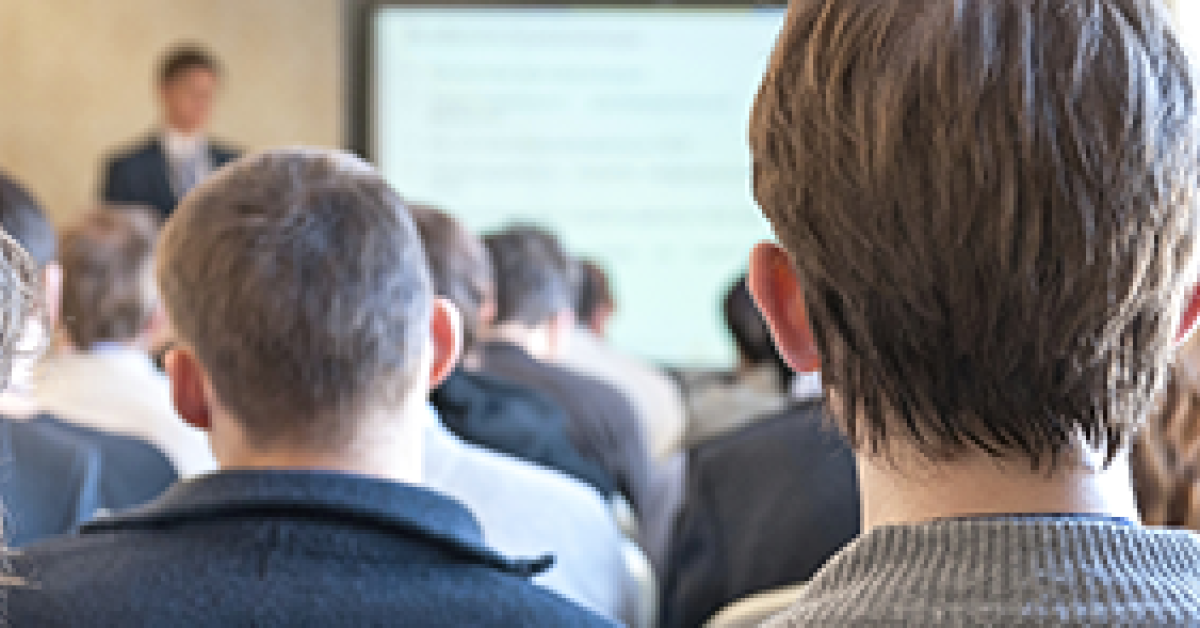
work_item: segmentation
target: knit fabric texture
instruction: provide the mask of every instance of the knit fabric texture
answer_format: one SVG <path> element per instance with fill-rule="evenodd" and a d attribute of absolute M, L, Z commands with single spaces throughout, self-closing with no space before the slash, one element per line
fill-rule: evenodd
<path fill-rule="evenodd" d="M 765 624 L 768 628 L 818 626 L 1200 626 L 1200 538 L 1190 532 L 1159 530 L 1108 520 L 1021 518 L 940 521 L 926 524 L 878 527 L 866 533 L 833 558 L 804 588 L 799 599 L 790 609 Z"/>

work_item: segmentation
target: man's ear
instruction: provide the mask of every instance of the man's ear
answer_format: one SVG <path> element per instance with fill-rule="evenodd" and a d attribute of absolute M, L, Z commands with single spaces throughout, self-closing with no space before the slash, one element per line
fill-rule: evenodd
<path fill-rule="evenodd" d="M 172 399 L 177 412 L 186 423 L 196 428 L 207 431 L 211 428 L 211 404 L 206 394 L 205 375 L 201 364 L 192 352 L 185 348 L 173 348 L 167 352 L 164 362 L 171 384 Z"/>
<path fill-rule="evenodd" d="M 780 353 L 790 366 L 798 372 L 820 371 L 821 363 L 807 315 L 800 281 L 786 252 L 774 243 L 764 242 L 756 246 L 752 253 L 750 262 L 749 287 L 770 329 Z"/>
<path fill-rule="evenodd" d="M 1184 344 L 1195 330 L 1198 319 L 1200 319 L 1200 285 L 1192 289 L 1190 298 L 1188 299 L 1177 336 L 1177 343 L 1181 345 Z"/>
<path fill-rule="evenodd" d="M 431 325 L 431 334 L 433 349 L 433 362 L 430 374 L 429 389 L 434 390 L 452 373 L 459 363 L 463 343 L 461 318 L 458 309 L 449 301 L 438 297 L 435 301 Z"/>

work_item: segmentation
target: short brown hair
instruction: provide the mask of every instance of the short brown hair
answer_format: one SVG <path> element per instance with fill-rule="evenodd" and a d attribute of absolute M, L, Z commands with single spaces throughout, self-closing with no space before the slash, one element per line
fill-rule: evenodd
<path fill-rule="evenodd" d="M 542 325 L 559 312 L 573 310 L 575 284 L 574 265 L 555 236 L 544 229 L 530 225 L 515 225 L 484 237 L 484 242 L 490 254 L 496 279 L 497 323 L 517 322 L 530 326 Z"/>
<path fill-rule="evenodd" d="M 359 427 L 351 418 L 365 410 L 402 401 L 420 385 L 434 299 L 420 238 L 399 196 L 374 170 L 354 157 L 330 151 L 290 149 L 266 152 L 230 165 L 190 194 L 168 222 L 162 234 L 157 274 L 165 305 L 179 337 L 192 348 L 208 372 L 217 395 L 241 421 L 253 445 L 263 447 L 279 444 L 337 449 L 353 440 Z"/>
<path fill-rule="evenodd" d="M 75 346 L 85 350 L 101 342 L 123 342 L 135 338 L 144 330 L 159 302 L 153 283 L 153 259 L 157 226 L 156 219 L 149 209 L 138 207 L 107 207 L 90 211 L 63 233 L 60 256 L 63 268 L 62 319 L 66 333 Z"/>
<path fill-rule="evenodd" d="M 753 111 L 750 131 L 757 199 L 798 269 L 828 387 L 838 392 L 837 412 L 854 443 L 879 451 L 889 438 L 906 437 L 931 459 L 948 459 L 972 448 L 1054 464 L 1079 437 L 1115 456 L 1151 406 L 1164 380 L 1186 293 L 1195 278 L 1198 135 L 1195 78 L 1165 10 L 1154 0 L 927 0 L 798 0 L 793 3 Z"/>
<path fill-rule="evenodd" d="M 487 300 L 494 297 L 494 278 L 488 253 L 481 240 L 448 213 L 430 206 L 410 205 L 410 210 L 422 240 L 435 290 L 437 294 L 451 301 L 460 311 L 463 321 L 464 349 L 469 350 L 478 341 L 483 325 L 481 314 Z"/>
<path fill-rule="evenodd" d="M 160 61 L 157 74 L 159 83 L 163 85 L 171 82 L 185 73 L 192 70 L 204 70 L 218 77 L 222 74 L 222 67 L 216 56 L 206 48 L 198 44 L 192 43 L 183 43 L 175 46 L 166 52 Z"/>
<path fill-rule="evenodd" d="M 591 260 L 579 260 L 577 271 L 578 280 L 576 288 L 575 313 L 580 320 L 590 321 L 605 308 L 611 310 L 615 308 L 615 300 L 607 274 L 599 263 Z"/>

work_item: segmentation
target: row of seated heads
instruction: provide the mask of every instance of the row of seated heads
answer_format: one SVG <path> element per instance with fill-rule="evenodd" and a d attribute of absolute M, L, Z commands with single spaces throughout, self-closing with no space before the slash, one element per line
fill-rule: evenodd
<path fill-rule="evenodd" d="M 1009 8 L 976 3 L 951 16 L 943 6 L 919 18 L 953 24 L 962 49 L 975 49 L 967 35 L 989 33 L 998 49 L 1032 46 L 1024 61 L 1003 71 L 1028 79 L 1004 99 L 966 80 L 949 90 L 940 77 L 963 71 L 966 56 L 918 56 L 919 41 L 885 39 L 869 73 L 856 66 L 857 30 L 829 36 L 832 18 L 815 3 L 794 8 L 759 94 L 750 125 L 756 195 L 804 285 L 807 321 L 826 364 L 825 381 L 840 392 L 842 427 L 858 445 L 878 445 L 891 423 L 936 458 L 970 447 L 1019 452 L 1037 462 L 1052 459 L 1080 433 L 1091 443 L 1119 449 L 1162 385 L 1193 267 L 1194 227 L 1177 202 L 1196 184 L 1191 143 L 1191 76 L 1181 48 L 1140 5 L 1128 7 L 1130 21 L 1146 32 L 1121 33 L 1125 47 L 1100 46 L 1107 62 L 1079 65 L 1078 76 L 1063 77 L 1037 71 L 1039 56 L 1052 54 L 1046 37 L 1024 38 L 1021 24 L 992 31 L 989 24 L 1009 23 Z M 446 238 L 458 253 L 425 265 L 425 252 L 396 192 L 363 165 L 340 157 L 271 153 L 221 175 L 223 185 L 202 187 L 166 228 L 159 246 L 156 276 L 176 332 L 212 374 L 215 386 L 239 416 L 278 417 L 309 407 L 312 421 L 287 428 L 297 439 L 321 442 L 333 428 L 317 419 L 363 403 L 363 390 L 400 395 L 421 376 L 436 293 L 449 297 L 462 313 L 468 347 L 488 324 L 539 324 L 575 306 L 579 270 L 547 233 L 524 226 L 484 239 L 491 259 L 467 236 L 438 233 L 434 209 L 412 208 L 426 241 Z M 843 90 L 825 90 L 803 58 L 818 59 L 823 72 L 895 78 Z M 62 319 L 76 345 L 122 330 L 93 330 L 64 293 Z M 1070 26 L 1077 16 L 1063 14 L 1038 28 L 1064 36 L 1055 49 L 1086 49 L 1091 35 Z M 547 264 L 522 264 L 529 257 L 560 262 L 562 281 L 545 282 L 524 273 L 547 272 Z M 1146 111 L 1143 92 L 1189 104 L 1176 110 Z M 1067 148 L 1075 141 L 1088 143 L 1092 153 L 1081 167 Z M 962 421 L 932 425 L 920 416 L 962 416 Z M 844 111 L 861 112 L 856 130 L 845 128 Z M 1151 228 L 1157 233 L 1152 250 L 1136 232 Z M 1124 216 L 1107 210 L 1115 197 L 1130 209 Z M 27 247 L 41 265 L 46 256 L 32 238 Z M 1145 279 L 1142 268 L 1179 268 Z M 1148 171 L 1137 182 L 1119 175 L 1137 168 Z M 1152 59 L 1162 70 L 1151 75 L 1138 59 Z M 319 211 L 355 204 L 362 212 Z M 1000 380 L 1021 394 L 998 394 Z M 737 337 L 740 348 L 767 346 Z M 1141 157 L 1152 152 L 1155 165 L 1147 170 Z M 512 298 L 528 287 L 538 298 Z M 352 186 L 339 177 L 360 170 Z M 1135 81 L 1147 82 L 1144 90 L 1123 89 Z M 961 207 L 992 207 L 992 211 L 962 212 Z M 778 362 L 787 351 L 759 358 Z M 251 394 L 248 382 L 271 394 Z M 384 334 L 401 342 L 375 343 Z M 1060 89 L 1069 78 L 1079 89 Z"/>

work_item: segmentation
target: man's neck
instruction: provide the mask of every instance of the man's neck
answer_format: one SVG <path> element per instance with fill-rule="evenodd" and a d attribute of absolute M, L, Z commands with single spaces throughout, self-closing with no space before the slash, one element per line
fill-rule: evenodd
<path fill-rule="evenodd" d="M 942 519 L 999 516 L 1021 514 L 1080 514 L 1123 518 L 1136 521 L 1140 519 L 1136 506 L 1127 454 L 1121 454 L 1107 469 L 1098 461 L 1061 467 L 1050 473 L 1045 470 L 1033 471 L 1025 460 L 999 461 L 981 453 L 944 463 L 916 462 L 920 458 L 913 452 L 908 456 L 893 454 L 892 460 L 859 454 L 858 463 L 864 529 L 887 525 L 921 523 Z"/>
<path fill-rule="evenodd" d="M 335 450 L 282 446 L 266 449 L 248 447 L 236 424 L 225 420 L 211 435 L 214 452 L 222 470 L 279 469 L 330 471 L 369 476 L 395 481 L 416 484 L 423 481 L 423 462 L 425 430 L 428 426 L 428 411 L 423 407 L 412 407 L 403 417 L 384 417 L 363 422 L 371 427 L 362 430 L 352 442 Z"/>

